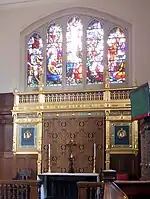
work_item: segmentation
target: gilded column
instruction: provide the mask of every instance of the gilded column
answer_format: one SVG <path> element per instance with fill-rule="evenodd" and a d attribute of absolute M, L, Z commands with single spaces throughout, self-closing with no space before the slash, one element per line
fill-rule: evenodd
<path fill-rule="evenodd" d="M 106 170 L 110 169 L 110 122 L 109 118 L 110 110 L 105 110 L 106 124 L 106 151 L 105 164 L 105 168 Z M 106 89 L 104 93 L 104 97 L 105 107 L 107 108 L 109 107 L 110 95 L 110 89 L 109 91 L 110 86 L 109 75 L 108 67 L 106 65 L 104 73 L 105 77 L 105 89 Z"/>
<path fill-rule="evenodd" d="M 106 170 L 110 169 L 110 126 L 109 115 L 109 111 L 105 111 L 106 121 L 106 151 L 105 164 L 105 168 Z"/>
<path fill-rule="evenodd" d="M 138 121 L 133 121 L 132 124 L 132 137 L 133 135 L 132 141 L 132 145 L 134 149 L 135 153 L 135 155 L 138 151 Z"/>
<path fill-rule="evenodd" d="M 13 146 L 12 150 L 13 154 L 13 172 L 12 170 L 13 174 L 13 177 L 17 176 L 16 175 L 16 158 L 17 144 L 17 125 L 16 121 L 17 117 L 17 114 L 13 114 Z"/>
<path fill-rule="evenodd" d="M 38 154 L 37 166 L 37 170 L 38 174 L 40 174 L 42 169 L 42 113 L 38 113 L 38 117 L 40 118 L 40 122 L 38 124 L 38 144 L 37 148 Z"/>

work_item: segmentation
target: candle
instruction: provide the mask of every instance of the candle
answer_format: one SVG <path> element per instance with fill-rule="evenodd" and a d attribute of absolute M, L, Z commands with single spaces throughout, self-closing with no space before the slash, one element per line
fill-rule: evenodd
<path fill-rule="evenodd" d="M 51 151 L 50 153 L 50 144 L 47 146 L 49 146 L 48 151 L 49 160 L 48 161 L 48 169 L 50 173 L 51 171 L 50 158 L 51 153 L 50 155 Z"/>
<path fill-rule="evenodd" d="M 49 160 L 50 158 L 50 143 L 49 145 Z"/>
<path fill-rule="evenodd" d="M 96 159 L 96 143 L 94 143 L 94 159 Z"/>

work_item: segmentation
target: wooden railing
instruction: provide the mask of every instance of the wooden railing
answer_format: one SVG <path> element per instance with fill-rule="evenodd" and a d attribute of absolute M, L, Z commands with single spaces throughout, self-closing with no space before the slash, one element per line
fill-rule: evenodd
<path fill-rule="evenodd" d="M 78 199 L 128 199 L 128 198 L 124 192 L 113 182 L 106 182 L 105 184 L 101 182 L 100 183 L 94 182 L 79 182 L 77 183 L 78 187 Z"/>
<path fill-rule="evenodd" d="M 107 182 L 106 184 L 105 182 L 104 191 L 104 195 L 103 199 L 128 199 L 127 195 L 113 182 Z"/>
<path fill-rule="evenodd" d="M 14 92 L 14 107 L 18 107 L 20 105 L 28 105 L 32 104 L 33 106 L 38 104 L 42 104 L 47 106 L 49 104 L 57 104 L 61 103 L 62 104 L 68 102 L 73 102 L 73 103 L 85 101 L 88 102 L 93 101 L 103 103 L 114 103 L 117 99 L 117 102 L 121 102 L 130 103 L 129 96 L 130 92 L 135 88 L 124 88 L 120 89 L 105 89 L 89 91 L 64 91 L 50 92 L 46 91 L 38 92 L 39 91 L 26 92 L 20 93 L 22 92 Z"/>
<path fill-rule="evenodd" d="M 6 181 L 0 180 L 0 199 L 40 199 L 40 191 L 39 186 L 40 188 L 40 183 L 38 181 L 30 180 L 11 180 Z"/>
<path fill-rule="evenodd" d="M 78 199 L 103 199 L 103 193 L 104 187 L 104 183 L 100 182 L 99 183 L 97 182 L 79 182 L 77 183 L 78 189 Z"/>

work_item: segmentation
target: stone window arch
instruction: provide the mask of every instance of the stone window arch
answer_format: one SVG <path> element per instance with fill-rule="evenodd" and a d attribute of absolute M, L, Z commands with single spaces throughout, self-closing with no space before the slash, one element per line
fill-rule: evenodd
<path fill-rule="evenodd" d="M 72 9 L 61 11 L 38 21 L 26 28 L 21 34 L 21 46 L 23 46 L 21 53 L 21 67 L 20 90 L 26 91 L 35 90 L 38 88 L 39 76 L 40 71 L 44 70 L 44 90 L 95 90 L 100 88 L 104 88 L 105 72 L 106 68 L 109 71 L 110 87 L 126 87 L 131 86 L 132 82 L 131 51 L 131 42 L 129 43 L 131 39 L 131 25 L 112 16 L 89 9 L 76 8 Z"/>

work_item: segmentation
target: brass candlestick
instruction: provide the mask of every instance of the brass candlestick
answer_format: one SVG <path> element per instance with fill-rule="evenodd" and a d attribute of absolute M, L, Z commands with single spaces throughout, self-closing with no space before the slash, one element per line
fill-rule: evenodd
<path fill-rule="evenodd" d="M 71 153 L 69 158 L 69 162 L 68 173 L 74 173 L 76 171 L 74 171 L 73 158 L 73 154 Z"/>
<path fill-rule="evenodd" d="M 94 143 L 93 148 L 93 173 L 96 173 L 96 143 Z"/>
<path fill-rule="evenodd" d="M 96 173 L 96 157 L 93 157 L 93 173 Z"/>
<path fill-rule="evenodd" d="M 51 173 L 51 167 L 50 163 L 50 159 L 49 157 L 48 164 L 48 172 Z"/>
<path fill-rule="evenodd" d="M 50 143 L 48 146 L 48 172 L 51 173 L 51 160 L 50 153 L 51 155 L 50 147 Z"/>
<path fill-rule="evenodd" d="M 74 159 L 73 152 L 73 147 L 76 146 L 76 145 L 72 139 L 71 139 L 69 143 L 67 145 L 69 148 L 69 159 L 68 157 L 69 162 L 68 173 L 74 173 L 74 169 L 73 160 Z"/>

